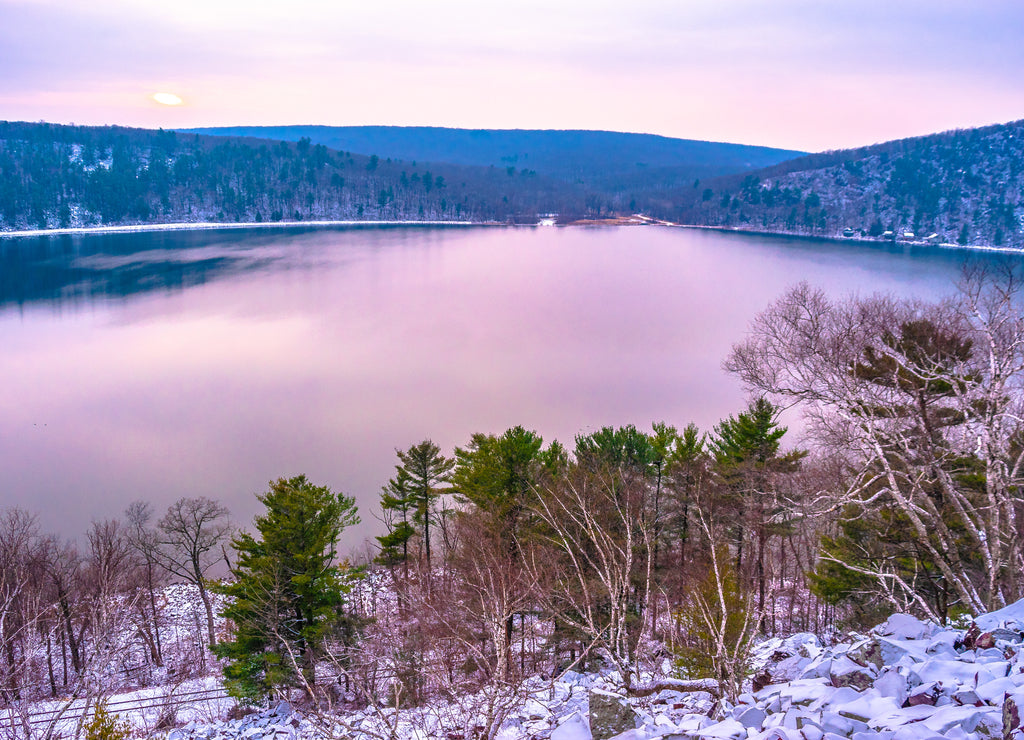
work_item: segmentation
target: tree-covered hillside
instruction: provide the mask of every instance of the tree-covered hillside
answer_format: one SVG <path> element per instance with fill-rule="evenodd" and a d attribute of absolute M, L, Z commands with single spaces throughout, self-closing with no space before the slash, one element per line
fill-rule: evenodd
<path fill-rule="evenodd" d="M 864 148 L 811 155 L 746 175 L 718 179 L 693 190 L 688 201 L 682 201 L 675 216 L 683 222 L 835 237 L 845 235 L 992 246 L 1024 247 L 1024 120 L 1006 124 L 948 132 L 886 143 Z"/>
<path fill-rule="evenodd" d="M 290 127 L 230 130 L 296 138 L 288 141 L 136 129 L 0 122 L 0 230 L 117 224 L 213 221 L 386 220 L 536 221 L 539 213 L 558 213 L 562 220 L 642 213 L 680 223 L 828 237 L 855 237 L 1024 248 L 1024 121 L 896 141 L 859 149 L 821 153 L 778 162 L 791 152 L 603 132 L 475 131 L 442 129 Z M 359 154 L 324 142 L 374 149 L 381 144 L 380 153 Z M 449 157 L 447 162 L 428 162 L 427 157 Z M 750 170 L 768 159 L 774 166 Z"/>
<path fill-rule="evenodd" d="M 691 180 L 749 171 L 801 156 L 802 152 L 736 144 L 679 139 L 647 134 L 576 130 L 501 130 L 384 126 L 254 126 L 193 129 L 195 133 L 295 141 L 304 137 L 332 148 L 397 159 L 522 169 L 555 178 L 616 192 L 663 183 L 665 178 Z"/>
<path fill-rule="evenodd" d="M 213 221 L 244 222 L 323 219 L 396 220 L 508 220 L 550 211 L 573 215 L 599 215 L 613 208 L 609 199 L 586 192 L 582 187 L 522 171 L 443 164 L 427 165 L 333 150 L 304 138 L 296 142 L 277 142 L 114 127 L 88 127 L 0 122 L 0 230 L 137 223 Z"/>

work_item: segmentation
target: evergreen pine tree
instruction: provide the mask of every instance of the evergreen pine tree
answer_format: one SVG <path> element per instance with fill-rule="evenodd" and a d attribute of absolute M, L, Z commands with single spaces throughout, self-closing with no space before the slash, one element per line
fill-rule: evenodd
<path fill-rule="evenodd" d="M 387 533 L 377 537 L 381 550 L 375 561 L 381 564 L 391 567 L 402 564 L 408 577 L 408 542 L 416 534 L 410 520 L 414 513 L 414 503 L 408 474 L 403 468 L 399 468 L 397 473 L 382 490 L 380 506 L 386 515 Z M 396 513 L 399 518 L 395 519 Z"/>
<path fill-rule="evenodd" d="M 796 450 L 780 455 L 780 441 L 788 430 L 777 422 L 778 408 L 763 397 L 752 402 L 746 411 L 722 421 L 715 429 L 713 444 L 718 470 L 733 498 L 737 516 L 736 539 L 736 571 L 742 580 L 749 570 L 744 568 L 744 547 L 747 536 L 753 534 L 755 538 L 754 573 L 758 594 L 758 610 L 763 621 L 766 607 L 766 580 L 765 557 L 768 538 L 781 530 L 779 505 L 772 481 L 774 474 L 795 471 L 808 452 Z M 763 630 L 765 626 L 763 622 L 758 626 Z"/>
<path fill-rule="evenodd" d="M 428 439 L 414 445 L 405 451 L 396 451 L 401 464 L 396 466 L 396 470 L 407 477 L 409 499 L 413 507 L 413 521 L 422 528 L 428 571 L 431 563 L 431 548 L 430 525 L 433 517 L 432 510 L 434 501 L 443 493 L 442 484 L 447 482 L 455 464 L 453 460 L 442 455 L 438 446 Z"/>
<path fill-rule="evenodd" d="M 474 434 L 468 447 L 456 449 L 456 465 L 452 478 L 453 490 L 462 498 L 493 517 L 514 546 L 521 515 L 528 501 L 540 470 L 540 457 L 543 441 L 539 435 L 520 426 L 515 426 L 499 436 Z"/>
<path fill-rule="evenodd" d="M 238 560 L 232 571 L 233 580 L 217 589 L 232 600 L 220 613 L 236 625 L 234 639 L 217 644 L 217 654 L 229 661 L 224 671 L 226 687 L 233 696 L 254 701 L 282 687 L 299 686 L 309 693 L 315 685 L 314 667 L 327 639 L 338 635 L 345 627 L 342 608 L 353 572 L 336 564 L 337 544 L 343 528 L 359 523 L 354 498 L 334 493 L 327 486 L 314 486 L 303 475 L 271 482 L 269 492 L 257 495 L 267 511 L 254 519 L 258 538 L 244 532 L 232 541 Z"/>
<path fill-rule="evenodd" d="M 541 458 L 543 439 L 536 432 L 517 426 L 507 430 L 500 436 L 474 433 L 467 448 L 456 448 L 456 466 L 451 478 L 453 490 L 461 500 L 471 504 L 483 523 L 496 534 L 495 542 L 504 554 L 505 562 L 511 571 L 515 571 L 519 561 L 520 538 L 529 524 L 528 505 L 542 470 Z M 509 613 L 506 618 L 502 654 L 511 657 L 514 613 Z"/>

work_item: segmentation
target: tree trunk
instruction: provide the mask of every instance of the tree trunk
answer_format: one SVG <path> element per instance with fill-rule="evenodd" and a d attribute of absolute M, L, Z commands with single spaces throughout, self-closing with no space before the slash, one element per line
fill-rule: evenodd
<path fill-rule="evenodd" d="M 763 507 L 759 505 L 759 512 L 760 520 L 758 524 L 757 562 L 756 566 L 758 585 L 758 631 L 762 634 L 766 634 L 766 612 L 765 605 L 766 597 L 765 555 L 766 539 L 767 539 L 763 517 Z"/>
<path fill-rule="evenodd" d="M 159 620 L 155 597 L 155 590 L 153 580 L 153 562 L 147 558 L 147 577 L 151 611 L 152 617 L 156 651 L 156 664 L 159 668 L 163 666 L 162 653 L 159 625 Z"/>
<path fill-rule="evenodd" d="M 52 697 L 56 697 L 57 693 L 57 688 L 53 663 L 52 648 L 52 641 L 50 632 L 47 629 L 46 634 L 46 651 L 48 674 Z"/>
<path fill-rule="evenodd" d="M 65 626 L 64 630 L 66 634 L 71 653 L 72 665 L 73 670 L 77 673 L 81 672 L 82 668 L 78 644 L 75 638 L 71 618 L 70 607 L 65 593 L 61 592 L 59 596 L 59 600 L 61 611 Z"/>
<path fill-rule="evenodd" d="M 212 649 L 216 644 L 215 627 L 214 616 L 211 602 L 202 578 L 199 578 L 197 584 L 202 602 L 205 609 L 207 622 L 209 645 Z"/>

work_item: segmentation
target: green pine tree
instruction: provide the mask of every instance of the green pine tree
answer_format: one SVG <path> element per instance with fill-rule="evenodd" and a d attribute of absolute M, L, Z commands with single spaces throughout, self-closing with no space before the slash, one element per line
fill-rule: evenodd
<path fill-rule="evenodd" d="M 408 546 L 410 539 L 416 534 L 411 522 L 415 505 L 410 487 L 409 475 L 403 468 L 399 468 L 397 473 L 382 490 L 380 505 L 386 516 L 385 521 L 389 531 L 384 535 L 376 537 L 381 549 L 376 559 L 378 563 L 390 567 L 402 564 L 407 578 L 408 574 Z"/>
<path fill-rule="evenodd" d="M 501 436 L 474 434 L 466 448 L 456 448 L 456 465 L 452 478 L 452 488 L 460 498 L 493 517 L 514 546 L 521 518 L 541 469 L 540 457 L 543 440 L 539 435 L 519 425 L 504 432 Z"/>
<path fill-rule="evenodd" d="M 231 542 L 238 559 L 232 570 L 233 581 L 220 586 L 217 590 L 231 599 L 221 614 L 236 625 L 234 639 L 217 644 L 216 653 L 229 662 L 224 671 L 226 688 L 234 697 L 253 701 L 286 687 L 300 687 L 309 694 L 315 685 L 314 668 L 327 640 L 345 636 L 347 625 L 341 608 L 355 572 L 336 563 L 338 539 L 343 529 L 359 522 L 354 498 L 334 493 L 327 486 L 315 486 L 302 476 L 270 482 L 270 490 L 257 496 L 267 511 L 254 519 L 258 537 L 243 532 Z"/>
<path fill-rule="evenodd" d="M 480 517 L 478 521 L 496 534 L 495 542 L 502 552 L 510 570 L 514 571 L 520 559 L 521 538 L 530 524 L 528 505 L 543 469 L 542 456 L 543 439 L 536 432 L 517 426 L 507 430 L 500 436 L 475 433 L 466 448 L 457 448 L 455 453 L 456 465 L 451 479 L 452 489 L 460 500 L 472 505 L 471 511 Z M 509 613 L 505 619 L 504 644 L 501 651 L 510 661 L 515 614 Z"/>
<path fill-rule="evenodd" d="M 428 439 L 414 445 L 405 451 L 396 451 L 401 464 L 396 466 L 396 470 L 407 477 L 407 490 L 413 513 L 413 523 L 422 527 L 423 540 L 428 571 L 431 563 L 431 546 L 430 525 L 433 519 L 433 504 L 445 490 L 440 486 L 447 482 L 455 463 L 453 460 L 442 455 L 438 446 Z"/>
<path fill-rule="evenodd" d="M 769 537 L 784 532 L 785 512 L 781 511 L 773 486 L 774 474 L 794 472 L 808 452 L 796 450 L 780 455 L 780 443 L 788 428 L 779 425 L 777 419 L 779 409 L 764 398 L 758 398 L 750 404 L 746 411 L 722 421 L 716 428 L 712 443 L 718 470 L 735 508 L 737 523 L 734 532 L 736 547 L 735 570 L 740 578 L 748 577 L 744 562 L 744 548 L 747 537 L 752 535 L 754 549 L 753 578 L 757 586 L 759 615 L 764 619 L 766 604 L 766 551 Z M 757 625 L 763 630 L 765 623 Z"/>

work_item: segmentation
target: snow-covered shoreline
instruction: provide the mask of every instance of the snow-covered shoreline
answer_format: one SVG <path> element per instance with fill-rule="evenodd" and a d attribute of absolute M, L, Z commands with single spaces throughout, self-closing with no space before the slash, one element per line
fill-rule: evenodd
<path fill-rule="evenodd" d="M 45 236 L 161 232 L 234 229 L 279 229 L 368 226 L 372 227 L 391 226 L 477 226 L 494 225 L 488 222 L 464 221 L 424 221 L 412 220 L 390 221 L 342 220 L 312 220 L 310 221 L 236 222 L 231 223 L 215 222 L 190 222 L 100 226 L 4 231 L 0 231 L 0 238 L 32 237 Z"/>
<path fill-rule="evenodd" d="M 1024 249 L 1013 247 L 1001 247 L 985 245 L 964 245 L 946 242 L 904 241 L 893 242 L 876 238 L 855 236 L 845 237 L 782 231 L 772 231 L 723 226 L 675 224 L 675 226 L 686 229 L 711 231 L 776 238 L 786 238 L 810 241 L 851 244 L 894 245 L 917 248 L 933 248 L 974 252 L 986 252 L 1024 255 Z"/>
<path fill-rule="evenodd" d="M 462 227 L 507 226 L 511 224 L 490 221 L 400 220 L 313 220 L 305 221 L 243 222 L 189 222 L 78 227 L 0 231 L 0 239 L 7 238 L 76 235 L 129 234 L 136 233 L 217 230 L 282 229 L 353 227 Z M 641 225 L 669 227 L 778 238 L 787 238 L 822 242 L 854 244 L 889 245 L 893 243 L 873 238 L 828 236 L 779 231 L 765 231 L 731 227 L 675 223 L 645 219 Z M 924 248 L 1005 254 L 1024 255 L 1024 249 L 983 245 L 964 245 L 952 243 L 906 242 L 895 242 L 903 247 Z M 608 226 L 632 225 L 608 222 Z M 535 226 L 539 224 L 513 224 L 517 226 Z"/>

